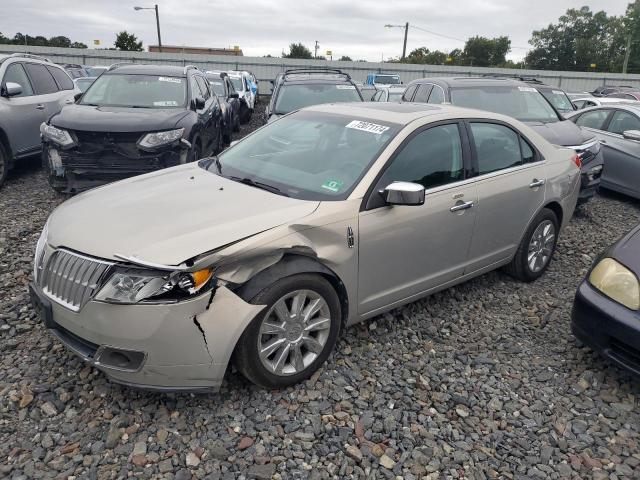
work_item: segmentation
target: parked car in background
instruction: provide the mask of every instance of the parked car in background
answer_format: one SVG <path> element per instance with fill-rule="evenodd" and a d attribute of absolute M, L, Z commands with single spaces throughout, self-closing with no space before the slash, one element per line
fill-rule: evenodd
<path fill-rule="evenodd" d="M 537 89 L 524 82 L 508 78 L 474 77 L 439 77 L 414 80 L 408 84 L 403 97 L 404 101 L 431 103 L 449 102 L 454 105 L 499 113 L 511 116 L 527 124 L 554 145 L 571 148 L 577 153 L 582 164 L 582 182 L 579 203 L 587 202 L 595 193 L 600 182 L 603 161 L 599 142 L 593 133 L 584 131 L 570 121 L 563 118 L 542 95 Z"/>
<path fill-rule="evenodd" d="M 368 84 L 363 84 L 359 82 L 354 82 L 359 91 L 364 101 L 372 101 L 375 94 L 378 90 L 374 85 Z"/>
<path fill-rule="evenodd" d="M 98 77 L 78 77 L 73 80 L 74 84 L 78 88 L 83 94 L 95 80 Z"/>
<path fill-rule="evenodd" d="M 403 84 L 398 74 L 378 73 L 372 73 L 367 75 L 366 84 L 373 85 L 377 87 L 381 86 L 398 85 Z"/>
<path fill-rule="evenodd" d="M 606 97 L 584 97 L 582 98 L 576 98 L 572 100 L 573 104 L 575 105 L 577 110 L 597 106 L 614 105 L 634 103 L 636 101 L 627 99 Z"/>
<path fill-rule="evenodd" d="M 377 102 L 397 102 L 401 101 L 404 91 L 404 87 L 388 87 L 386 88 L 382 88 L 372 97 L 372 101 Z"/>
<path fill-rule="evenodd" d="M 252 81 L 248 72 L 240 71 L 228 71 L 229 78 L 238 94 L 241 101 L 240 118 L 241 123 L 247 123 L 250 119 L 254 111 L 256 94 L 252 86 Z"/>
<path fill-rule="evenodd" d="M 636 101 L 640 101 L 640 91 L 624 91 L 626 92 L 613 93 L 607 96 L 606 98 L 617 98 L 627 100 Z"/>
<path fill-rule="evenodd" d="M 640 102 L 636 105 L 612 104 L 606 106 L 590 108 L 578 112 L 570 118 L 574 123 L 591 132 L 598 138 L 602 146 L 602 153 L 604 161 L 604 168 L 601 180 L 602 187 L 612 190 L 640 199 Z"/>
<path fill-rule="evenodd" d="M 219 99 L 223 118 L 225 143 L 230 144 L 232 137 L 232 132 L 238 132 L 240 129 L 240 118 L 241 102 L 238 94 L 228 76 L 225 72 L 215 72 L 207 71 L 205 75 L 213 91 Z"/>
<path fill-rule="evenodd" d="M 600 255 L 577 290 L 573 307 L 571 328 L 575 337 L 612 362 L 636 375 L 640 375 L 640 282 L 640 225 L 634 228 L 606 251 Z"/>
<path fill-rule="evenodd" d="M 565 91 L 566 95 L 573 101 L 575 99 L 582 98 L 586 98 L 593 97 L 592 93 L 587 92 L 583 92 Z"/>
<path fill-rule="evenodd" d="M 571 219 L 578 195 L 580 173 L 574 151 L 555 148 L 528 126 L 507 116 L 438 105 L 384 104 L 370 102 L 313 106 L 290 114 L 244 138 L 217 157 L 153 173 L 94 190 L 62 204 L 50 215 L 36 247 L 32 300 L 51 333 L 85 361 L 107 373 L 116 382 L 161 390 L 189 390 L 219 387 L 231 360 L 250 381 L 267 388 L 282 388 L 306 379 L 327 360 L 343 328 L 502 266 L 517 279 L 530 282 L 543 275 L 553 256 L 559 234 Z"/>
<path fill-rule="evenodd" d="M 269 105 L 265 108 L 265 123 L 276 119 L 283 115 L 304 107 L 325 103 L 344 102 L 362 102 L 363 98 L 350 76 L 338 69 L 290 69 L 277 77 Z"/>
<path fill-rule="evenodd" d="M 254 106 L 256 105 L 255 104 L 259 103 L 259 81 L 255 75 L 251 72 L 245 72 L 248 74 L 252 84 L 251 88 L 254 94 Z"/>
<path fill-rule="evenodd" d="M 525 81 L 538 90 L 556 110 L 563 116 L 570 113 L 574 112 L 577 108 L 565 92 L 560 88 L 545 84 L 539 81 Z"/>
<path fill-rule="evenodd" d="M 618 93 L 627 90 L 636 90 L 638 89 L 631 86 L 602 86 L 595 89 L 591 94 L 596 97 L 604 97 L 614 93 Z"/>
<path fill-rule="evenodd" d="M 64 69 L 43 57 L 27 54 L 0 55 L 0 186 L 5 180 L 8 172 L 16 161 L 41 153 L 40 124 L 59 111 L 66 103 L 73 102 L 75 95 L 80 93 Z"/>
<path fill-rule="evenodd" d="M 96 77 L 108 70 L 109 66 L 85 66 L 84 69 L 90 77 Z"/>
<path fill-rule="evenodd" d="M 63 67 L 72 79 L 91 76 L 87 70 L 81 65 L 77 64 L 64 64 Z"/>
<path fill-rule="evenodd" d="M 40 129 L 43 141 L 43 160 L 48 169 L 50 185 L 56 190 L 71 193 L 77 193 L 86 189 L 139 174 L 193 161 L 221 150 L 223 146 L 222 115 L 219 104 L 202 72 L 192 66 L 181 67 L 173 66 L 128 64 L 113 66 L 96 80 L 75 104 L 65 106 L 60 113 L 53 115 Z"/>

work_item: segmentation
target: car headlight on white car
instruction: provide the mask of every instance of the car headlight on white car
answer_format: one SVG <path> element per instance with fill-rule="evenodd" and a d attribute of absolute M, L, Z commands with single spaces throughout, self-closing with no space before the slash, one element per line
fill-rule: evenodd
<path fill-rule="evenodd" d="M 133 304 L 146 300 L 164 300 L 171 301 L 183 299 L 200 292 L 209 282 L 213 276 L 213 269 L 206 268 L 193 272 L 167 272 L 131 269 L 119 269 L 112 274 L 97 294 L 95 300 L 112 303 Z"/>
<path fill-rule="evenodd" d="M 42 123 L 40 127 L 40 131 L 43 138 L 47 140 L 51 141 L 63 147 L 69 147 L 75 144 L 74 140 L 70 133 L 66 130 L 55 127 L 55 126 L 44 123 Z"/>
<path fill-rule="evenodd" d="M 589 281 L 594 287 L 613 300 L 633 310 L 640 310 L 640 283 L 636 275 L 627 268 L 612 258 L 603 258 L 595 267 L 589 276 Z"/>
<path fill-rule="evenodd" d="M 138 145 L 143 148 L 152 149 L 172 143 L 182 138 L 184 132 L 184 128 L 179 128 L 179 129 L 150 133 L 145 135 L 139 140 Z"/>

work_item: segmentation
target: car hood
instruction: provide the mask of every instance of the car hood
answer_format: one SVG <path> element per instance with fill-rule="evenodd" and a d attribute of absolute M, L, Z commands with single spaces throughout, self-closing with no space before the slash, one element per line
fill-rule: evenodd
<path fill-rule="evenodd" d="M 193 257 L 309 215 L 318 207 L 319 202 L 299 200 L 279 195 L 230 180 L 207 171 L 195 164 L 187 164 L 132 178 L 92 190 L 66 201 L 52 213 L 49 220 L 47 242 L 54 248 L 64 247 L 92 256 L 109 259 L 117 259 L 116 255 L 136 258 L 143 261 L 167 265 L 177 265 Z"/>
<path fill-rule="evenodd" d="M 584 131 L 574 123 L 567 120 L 550 123 L 534 122 L 526 122 L 529 126 L 551 143 L 560 146 L 578 146 L 583 144 L 594 138 L 594 135 Z"/>
<path fill-rule="evenodd" d="M 132 132 L 165 130 L 175 128 L 176 124 L 190 112 L 184 109 L 129 108 L 123 107 L 102 107 L 77 104 L 64 106 L 60 112 L 51 118 L 50 123 L 57 127 L 66 129 L 105 132 Z"/>
<path fill-rule="evenodd" d="M 640 225 L 638 225 L 619 240 L 616 244 L 612 246 L 607 255 L 617 260 L 630 269 L 640 278 Z"/>

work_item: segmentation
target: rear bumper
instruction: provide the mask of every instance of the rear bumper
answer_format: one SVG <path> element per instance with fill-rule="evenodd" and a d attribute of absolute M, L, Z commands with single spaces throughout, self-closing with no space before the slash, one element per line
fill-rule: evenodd
<path fill-rule="evenodd" d="M 580 193 L 578 199 L 578 204 L 583 204 L 593 197 L 596 193 L 600 185 L 603 168 L 603 156 L 600 150 L 597 155 L 588 163 L 584 165 L 581 170 L 581 184 Z"/>
<path fill-rule="evenodd" d="M 573 333 L 577 338 L 607 359 L 621 367 L 635 374 L 640 376 L 640 312 L 635 312 L 609 299 L 597 291 L 585 279 L 579 287 L 574 301 L 571 326 Z"/>

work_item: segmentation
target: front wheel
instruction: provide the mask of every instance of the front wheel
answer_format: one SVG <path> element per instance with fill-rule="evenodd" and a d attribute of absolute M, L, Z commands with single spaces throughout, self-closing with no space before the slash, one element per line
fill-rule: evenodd
<path fill-rule="evenodd" d="M 531 223 L 528 228 L 511 263 L 505 267 L 506 272 L 512 276 L 524 282 L 530 282 L 537 279 L 545 272 L 549 265 L 556 247 L 559 224 L 558 220 L 554 212 L 544 207 L 538 214 Z"/>
<path fill-rule="evenodd" d="M 265 310 L 252 321 L 239 340 L 234 357 L 237 368 L 249 381 L 266 388 L 283 388 L 299 382 L 311 376 L 326 360 L 336 344 L 341 324 L 341 310 L 339 298 L 331 284 L 321 276 L 309 274 L 299 274 L 279 280 L 258 294 L 250 303 L 266 305 Z"/>

